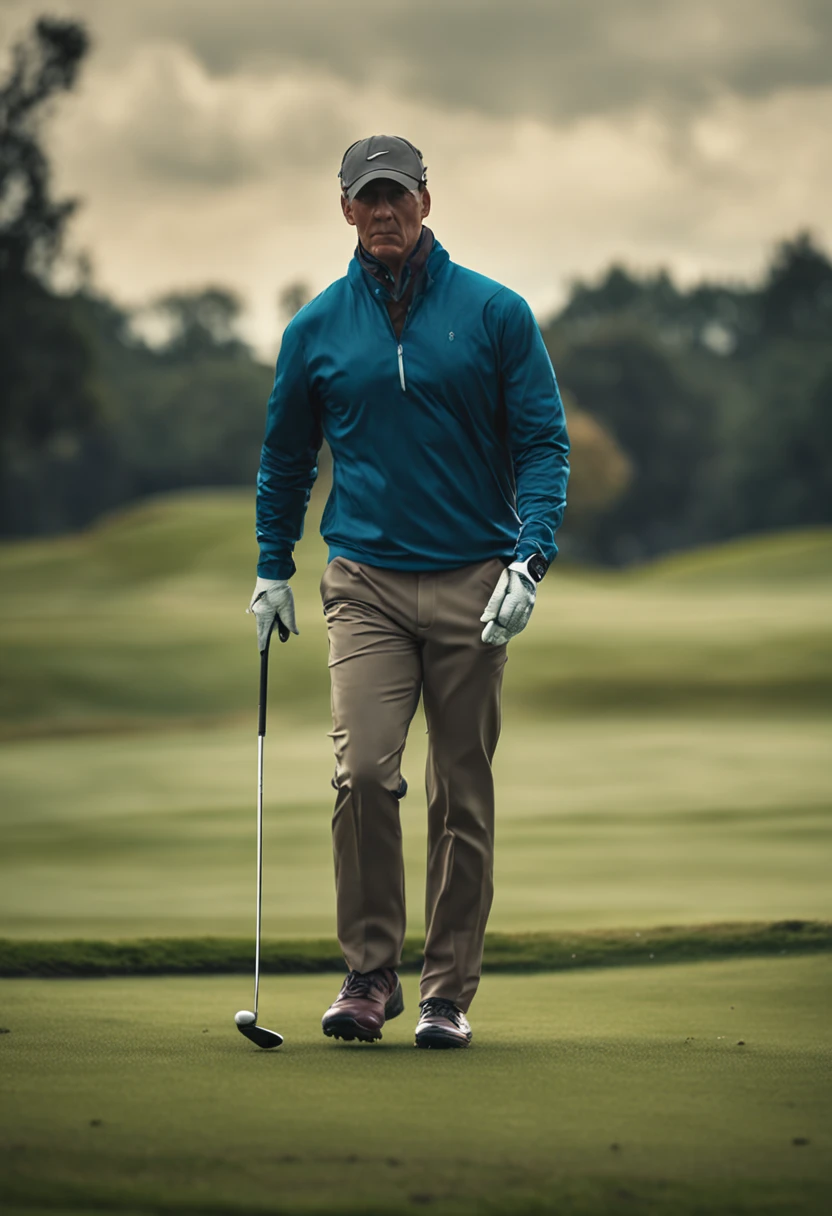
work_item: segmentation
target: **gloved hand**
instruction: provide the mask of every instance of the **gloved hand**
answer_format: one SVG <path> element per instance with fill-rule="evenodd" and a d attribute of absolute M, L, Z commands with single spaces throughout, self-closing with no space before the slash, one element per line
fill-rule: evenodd
<path fill-rule="evenodd" d="M 522 631 L 528 622 L 535 602 L 536 590 L 534 583 L 522 574 L 509 567 L 502 572 L 480 620 L 486 623 L 481 635 L 484 642 L 496 645 L 506 643 Z"/>
<path fill-rule="evenodd" d="M 271 580 L 258 577 L 250 605 L 246 612 L 255 614 L 257 629 L 258 650 L 262 654 L 266 647 L 275 617 L 289 630 L 297 636 L 299 632 L 296 626 L 293 593 L 287 580 Z"/>

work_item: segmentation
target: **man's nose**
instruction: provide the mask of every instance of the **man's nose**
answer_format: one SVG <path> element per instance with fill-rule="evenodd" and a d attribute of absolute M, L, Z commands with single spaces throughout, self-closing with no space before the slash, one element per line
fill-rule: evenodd
<path fill-rule="evenodd" d="M 384 196 L 377 197 L 374 207 L 374 214 L 378 217 L 391 215 L 392 207 L 390 200 Z"/>

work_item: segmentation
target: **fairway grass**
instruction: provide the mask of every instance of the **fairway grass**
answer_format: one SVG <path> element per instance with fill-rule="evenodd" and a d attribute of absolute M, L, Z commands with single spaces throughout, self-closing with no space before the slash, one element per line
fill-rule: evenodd
<path fill-rule="evenodd" d="M 245 718 L 256 698 L 257 662 L 252 621 L 245 613 L 256 567 L 253 491 L 190 492 L 146 501 L 103 520 L 84 533 L 53 539 L 0 544 L 0 737 L 104 732 Z M 556 565 L 540 588 L 531 626 L 510 646 L 503 701 L 511 714 L 567 716 L 578 712 L 771 713 L 828 711 L 832 689 L 832 647 L 829 624 L 832 599 L 832 529 L 817 529 L 731 543 L 623 573 Z M 326 628 L 318 589 L 328 553 L 317 531 L 326 485 L 316 485 L 292 582 L 301 634 L 276 649 L 272 721 L 292 726 L 326 721 L 329 713 Z"/>
<path fill-rule="evenodd" d="M 0 1199 L 6 1216 L 41 1212 L 213 1216 L 267 1212 L 292 1213 L 550 1213 L 591 1216 L 620 1212 L 686 1216 L 698 1213 L 826 1214 L 832 1191 L 832 1091 L 830 1087 L 832 959 L 818 958 L 740 961 L 525 977 L 486 977 L 471 1013 L 475 1042 L 468 1052 L 417 1052 L 411 1046 L 417 995 L 415 979 L 405 978 L 406 1013 L 385 1028 L 384 1042 L 373 1047 L 332 1043 L 321 1037 L 319 1019 L 338 985 L 334 976 L 268 978 L 261 997 L 262 1021 L 287 1036 L 280 1051 L 260 1053 L 235 1032 L 232 1013 L 250 1000 L 249 986 L 237 978 L 2 981 L 0 985 L 2 1073 Z"/>
<path fill-rule="evenodd" d="M 716 720 L 624 716 L 536 722 L 507 715 L 495 763 L 497 818 L 494 906 L 488 927 L 499 932 L 634 928 L 739 921 L 828 920 L 832 837 L 828 723 L 818 718 Z M 253 927 L 256 743 L 252 730 L 220 728 L 126 736 L 28 740 L 0 745 L 0 935 L 25 938 L 249 937 Z M 335 923 L 330 825 L 333 801 L 331 741 L 323 724 L 269 732 L 266 751 L 264 932 L 268 938 L 332 938 Z M 410 934 L 422 933 L 426 847 L 425 736 L 420 714 L 412 726 L 402 766 L 411 787 L 402 807 Z"/>

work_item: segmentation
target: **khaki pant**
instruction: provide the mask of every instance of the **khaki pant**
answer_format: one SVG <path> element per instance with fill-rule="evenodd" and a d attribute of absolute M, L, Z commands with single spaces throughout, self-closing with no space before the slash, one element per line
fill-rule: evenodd
<path fill-rule="evenodd" d="M 426 783 L 428 807 L 427 928 L 421 997 L 442 996 L 467 1009 L 479 983 L 484 934 L 493 894 L 494 791 L 491 764 L 500 732 L 500 694 L 507 647 L 482 643 L 479 618 L 506 563 L 499 557 L 451 571 L 418 573 L 380 569 L 340 557 L 329 562 L 320 584 L 328 631 L 337 794 L 333 822 L 338 935 L 348 968 L 361 972 L 399 965 L 406 924 L 402 846 L 398 793 L 407 732 L 422 693 L 429 737 Z"/>

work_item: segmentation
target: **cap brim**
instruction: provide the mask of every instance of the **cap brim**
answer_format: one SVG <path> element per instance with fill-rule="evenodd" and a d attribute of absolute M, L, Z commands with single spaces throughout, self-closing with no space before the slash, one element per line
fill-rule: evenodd
<path fill-rule="evenodd" d="M 385 170 L 380 166 L 370 170 L 352 183 L 346 191 L 347 198 L 351 203 L 363 187 L 373 180 L 383 179 L 392 180 L 404 186 L 410 190 L 417 190 L 421 184 L 420 180 L 400 171 L 389 169 Z"/>

